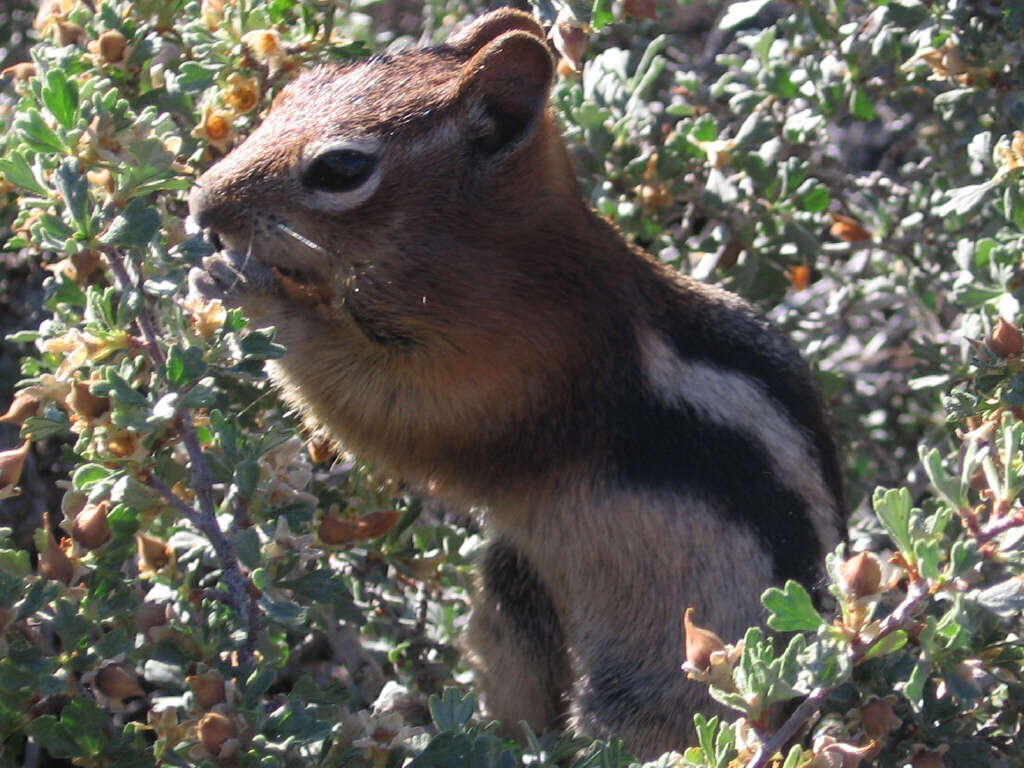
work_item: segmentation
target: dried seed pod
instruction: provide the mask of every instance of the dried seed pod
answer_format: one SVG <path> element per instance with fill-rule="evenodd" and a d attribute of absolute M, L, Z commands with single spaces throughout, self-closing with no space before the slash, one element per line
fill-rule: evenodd
<path fill-rule="evenodd" d="M 142 633 L 148 636 L 149 631 L 155 627 L 166 625 L 168 622 L 165 603 L 144 602 L 134 611 L 134 622 L 137 629 Z"/>
<path fill-rule="evenodd" d="M 117 63 L 123 60 L 127 46 L 127 41 L 123 34 L 117 30 L 108 30 L 101 35 L 98 40 L 98 49 L 100 54 L 105 61 L 109 63 Z"/>
<path fill-rule="evenodd" d="M 17 81 L 23 81 L 28 80 L 36 75 L 36 65 L 31 62 L 21 62 L 0 70 L 0 77 L 9 77 Z"/>
<path fill-rule="evenodd" d="M 828 214 L 833 222 L 830 228 L 830 234 L 834 237 L 843 241 L 853 243 L 871 239 L 872 235 L 858 222 L 853 218 L 839 214 L 833 213 Z"/>
<path fill-rule="evenodd" d="M 110 404 L 109 398 L 97 396 L 91 393 L 89 389 L 89 382 L 76 381 L 72 383 L 71 389 L 65 401 L 68 408 L 73 414 L 88 419 L 93 419 L 98 417 L 109 410 Z"/>
<path fill-rule="evenodd" d="M 155 537 L 143 534 L 136 535 L 140 568 L 151 571 L 159 570 L 170 561 L 170 550 L 164 541 Z"/>
<path fill-rule="evenodd" d="M 329 461 L 334 454 L 332 441 L 325 434 L 317 433 L 306 444 L 307 451 L 311 460 L 315 463 L 323 463 Z"/>
<path fill-rule="evenodd" d="M 222 746 L 229 740 L 238 737 L 238 729 L 236 725 L 229 717 L 217 712 L 207 712 L 199 721 L 196 727 L 196 734 L 203 747 L 213 755 L 219 755 Z"/>
<path fill-rule="evenodd" d="M 0 489 L 16 485 L 20 480 L 26 459 L 31 445 L 30 441 L 26 441 L 17 448 L 0 452 Z"/>
<path fill-rule="evenodd" d="M 111 531 L 107 516 L 108 511 L 111 505 L 108 501 L 103 501 L 98 504 L 85 506 L 75 518 L 72 530 L 72 536 L 74 540 L 87 550 L 96 550 L 111 538 Z"/>
<path fill-rule="evenodd" d="M 0 416 L 0 423 L 9 423 L 22 424 L 27 419 L 38 414 L 40 404 L 38 399 L 26 394 L 18 394 L 12 401 L 6 413 Z"/>
<path fill-rule="evenodd" d="M 921 749 L 915 755 L 911 762 L 911 768 L 944 768 L 945 764 L 942 755 L 947 750 L 933 750 Z"/>
<path fill-rule="evenodd" d="M 885 698 L 873 698 L 861 706 L 860 711 L 861 720 L 867 735 L 874 738 L 884 736 L 902 725 L 902 721 L 895 715 L 890 697 Z"/>
<path fill-rule="evenodd" d="M 122 699 L 144 695 L 144 691 L 139 683 L 138 677 L 133 669 L 126 664 L 114 663 L 105 666 L 98 671 L 95 680 L 95 685 L 100 692 L 112 699 Z"/>
<path fill-rule="evenodd" d="M 226 700 L 225 682 L 223 676 L 214 670 L 198 675 L 190 675 L 185 678 L 186 683 L 192 691 L 200 708 L 205 711 L 211 710 L 213 706 Z"/>
<path fill-rule="evenodd" d="M 693 623 L 692 616 L 695 610 L 690 606 L 684 613 L 683 621 L 685 636 L 686 658 L 688 663 L 700 670 L 708 670 L 711 666 L 711 654 L 718 651 L 725 651 L 725 644 L 714 632 L 700 627 Z"/>
<path fill-rule="evenodd" d="M 319 539 L 324 543 L 332 545 L 342 544 L 354 540 L 356 536 L 356 520 L 334 517 L 325 517 L 321 522 L 317 530 Z"/>
<path fill-rule="evenodd" d="M 59 46 L 64 46 L 73 45 L 80 41 L 84 36 L 84 32 L 82 28 L 74 23 L 58 20 L 55 25 L 55 40 Z"/>
<path fill-rule="evenodd" d="M 624 0 L 623 5 L 623 12 L 625 16 L 640 19 L 655 19 L 657 16 L 657 5 L 656 0 Z"/>
<path fill-rule="evenodd" d="M 985 341 L 989 349 L 998 357 L 1002 359 L 1018 356 L 1024 348 L 1024 333 L 1016 326 L 999 317 L 995 328 Z"/>
<path fill-rule="evenodd" d="M 548 35 L 557 50 L 576 72 L 581 71 L 583 58 L 587 44 L 587 26 L 578 20 L 568 6 L 564 6 L 560 11 Z"/>
<path fill-rule="evenodd" d="M 861 552 L 846 560 L 839 568 L 839 573 L 842 585 L 847 593 L 855 598 L 861 598 L 879 593 L 881 581 L 881 566 L 877 556 L 868 552 Z"/>
<path fill-rule="evenodd" d="M 46 536 L 46 546 L 40 550 L 36 571 L 43 578 L 59 581 L 65 584 L 69 584 L 74 574 L 74 564 L 63 549 L 57 542 L 53 535 L 47 531 Z"/>

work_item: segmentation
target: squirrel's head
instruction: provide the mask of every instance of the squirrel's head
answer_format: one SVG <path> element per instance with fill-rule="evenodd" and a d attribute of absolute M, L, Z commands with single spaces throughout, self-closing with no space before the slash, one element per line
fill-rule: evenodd
<path fill-rule="evenodd" d="M 192 278 L 204 294 L 223 293 L 248 307 L 252 298 L 282 290 L 294 303 L 327 306 L 338 302 L 355 315 L 394 316 L 405 302 L 426 304 L 455 279 L 487 281 L 487 273 L 507 282 L 511 264 L 479 263 L 486 242 L 507 241 L 510 232 L 528 224 L 532 212 L 576 190 L 561 141 L 546 108 L 554 67 L 541 27 L 526 13 L 505 9 L 487 15 L 440 46 L 382 56 L 349 66 L 321 66 L 299 76 L 278 94 L 266 119 L 246 141 L 201 177 L 190 198 L 191 215 L 222 251 L 220 262 Z M 465 270 L 485 272 L 471 277 Z"/>

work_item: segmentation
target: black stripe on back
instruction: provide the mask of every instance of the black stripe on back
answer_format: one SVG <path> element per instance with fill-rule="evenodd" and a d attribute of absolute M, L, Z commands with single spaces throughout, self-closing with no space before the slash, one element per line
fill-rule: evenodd
<path fill-rule="evenodd" d="M 663 489 L 702 499 L 732 522 L 751 528 L 770 552 L 777 581 L 795 579 L 811 589 L 820 576 L 821 545 L 811 522 L 807 503 L 801 496 L 784 485 L 776 475 L 766 448 L 752 435 L 702 418 L 686 403 L 670 407 L 648 399 L 638 389 L 631 403 L 620 411 L 614 457 L 623 485 L 640 489 Z"/>

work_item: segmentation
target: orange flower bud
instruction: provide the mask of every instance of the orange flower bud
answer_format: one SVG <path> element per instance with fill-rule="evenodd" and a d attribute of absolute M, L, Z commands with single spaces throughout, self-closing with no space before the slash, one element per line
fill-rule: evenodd
<path fill-rule="evenodd" d="M 306 444 L 306 448 L 311 460 L 315 463 L 322 463 L 331 459 L 334 454 L 332 441 L 325 434 L 315 434 Z"/>

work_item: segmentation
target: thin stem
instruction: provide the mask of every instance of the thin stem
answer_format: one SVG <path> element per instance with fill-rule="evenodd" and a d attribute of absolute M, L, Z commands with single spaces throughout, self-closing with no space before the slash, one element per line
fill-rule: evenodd
<path fill-rule="evenodd" d="M 186 515 L 195 527 L 209 539 L 220 566 L 223 578 L 228 589 L 229 603 L 247 629 L 247 638 L 240 654 L 241 664 L 249 664 L 255 648 L 259 624 L 258 612 L 248 581 L 242 573 L 233 547 L 217 521 L 212 480 L 194 424 L 191 409 L 184 409 L 176 416 L 175 423 L 189 457 L 193 486 L 198 504 L 198 510 L 182 501 L 162 480 L 154 475 L 150 476 L 149 484 L 176 509 Z M 136 264 L 137 283 L 133 286 L 122 256 L 114 248 L 105 248 L 104 252 L 122 291 L 137 290 L 143 296 L 144 277 L 141 264 Z M 146 341 L 149 354 L 158 365 L 164 365 L 166 361 L 150 318 L 144 309 L 138 313 L 136 321 Z"/>
<path fill-rule="evenodd" d="M 815 688 L 773 735 L 770 739 L 764 742 L 751 760 L 747 763 L 746 768 L 762 768 L 767 765 L 774 755 L 781 750 L 819 710 L 821 706 L 837 686 Z M 923 579 L 910 583 L 907 594 L 898 606 L 880 623 L 878 632 L 871 642 L 851 648 L 851 660 L 854 665 L 861 661 L 869 651 L 887 636 L 907 625 L 922 606 L 929 594 L 927 584 Z"/>

